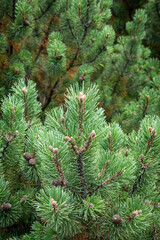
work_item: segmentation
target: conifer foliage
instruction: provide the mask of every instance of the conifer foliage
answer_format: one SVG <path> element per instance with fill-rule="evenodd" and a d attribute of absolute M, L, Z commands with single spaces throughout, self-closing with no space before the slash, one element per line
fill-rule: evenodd
<path fill-rule="evenodd" d="M 14 240 L 27 240 L 76 239 L 115 239 L 149 239 L 159 239 L 160 231 L 160 223 L 159 208 L 160 204 L 159 193 L 159 165 L 160 121 L 158 117 L 147 116 L 141 123 L 138 133 L 134 131 L 127 136 L 117 123 L 107 124 L 103 109 L 97 107 L 99 97 L 96 85 L 87 88 L 84 83 L 80 88 L 77 84 L 67 90 L 64 108 L 56 108 L 48 112 L 44 123 L 39 119 L 40 105 L 36 99 L 35 85 L 29 80 L 27 87 L 23 79 L 19 84 L 13 87 L 12 94 L 3 100 L 2 109 L 2 119 L 0 123 L 1 148 L 0 161 L 0 238 Z"/>
<path fill-rule="evenodd" d="M 92 81 L 97 83 L 100 90 L 101 102 L 107 116 L 107 120 L 111 120 L 112 116 L 123 111 L 123 106 L 126 102 L 138 99 L 144 86 L 152 87 L 152 78 L 159 76 L 159 61 L 152 58 L 152 51 L 143 44 L 147 41 L 147 45 L 154 42 L 151 36 L 155 39 L 155 34 L 159 40 L 158 22 L 159 16 L 156 14 L 156 19 L 153 18 L 154 12 L 159 13 L 159 3 L 151 0 L 144 9 L 133 10 L 130 18 L 125 18 L 123 25 L 123 31 L 120 35 L 114 22 L 118 21 L 118 27 L 120 27 L 119 18 L 116 14 L 118 11 L 122 18 L 124 13 L 119 6 L 123 6 L 126 1 L 98 0 L 46 0 L 42 1 L 38 0 L 13 0 L 11 1 L 1 0 L 0 15 L 1 20 L 0 51 L 0 76 L 2 80 L 0 84 L 0 98 L 13 83 L 18 82 L 18 79 L 24 78 L 27 85 L 29 77 L 38 83 L 39 95 L 39 99 L 42 104 L 43 112 L 49 106 L 56 106 L 64 101 L 63 96 L 67 86 L 72 82 Z M 143 1 L 134 5 L 134 7 L 141 6 Z M 131 7 L 133 1 L 128 5 Z"/>

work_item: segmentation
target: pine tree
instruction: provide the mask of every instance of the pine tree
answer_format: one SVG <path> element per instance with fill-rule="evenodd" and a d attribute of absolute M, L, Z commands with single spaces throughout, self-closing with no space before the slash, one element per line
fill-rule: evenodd
<path fill-rule="evenodd" d="M 134 131 L 127 136 L 116 122 L 111 124 L 106 123 L 103 109 L 97 107 L 99 98 L 97 87 L 94 85 L 89 88 L 83 84 L 80 88 L 77 84 L 67 90 L 64 108 L 55 108 L 48 112 L 44 124 L 40 119 L 40 105 L 36 99 L 35 85 L 30 80 L 27 84 L 22 80 L 12 88 L 12 95 L 4 98 L 2 106 L 2 119 L 0 123 L 1 136 L 0 163 L 1 167 L 0 190 L 0 238 L 12 240 L 26 240 L 76 239 L 82 237 L 86 239 L 159 239 L 160 231 L 159 200 L 159 155 L 160 133 L 160 118 L 148 116 L 142 121 L 138 132 Z"/>

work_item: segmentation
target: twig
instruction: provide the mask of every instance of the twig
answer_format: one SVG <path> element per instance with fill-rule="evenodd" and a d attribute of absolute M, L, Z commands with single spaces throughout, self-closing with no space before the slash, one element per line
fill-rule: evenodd
<path fill-rule="evenodd" d="M 36 18 L 33 19 L 36 21 L 38 20 L 46 14 L 54 2 L 56 2 L 56 0 L 53 0 L 51 4 L 51 1 L 46 8 L 41 14 L 39 14 L 41 15 Z"/>
<path fill-rule="evenodd" d="M 114 173 L 111 177 L 108 177 L 108 179 L 99 185 L 91 191 L 88 192 L 89 195 L 91 195 L 99 189 L 102 188 L 107 185 L 118 179 L 120 176 L 124 174 L 125 170 L 121 169 L 123 170 L 119 170 L 118 173 Z"/>
<path fill-rule="evenodd" d="M 81 192 L 81 197 L 84 199 L 87 193 L 87 187 L 85 175 L 84 169 L 83 158 L 83 154 L 79 153 L 81 154 L 78 154 L 77 158 L 78 170 L 78 174 L 80 178 Z"/>
<path fill-rule="evenodd" d="M 131 195 L 135 194 L 134 193 L 137 189 L 140 184 L 141 183 L 147 168 L 148 168 L 149 164 L 145 163 L 147 164 L 144 164 L 144 158 L 149 151 L 153 144 L 154 139 L 156 135 L 156 130 L 153 130 L 151 126 L 149 129 L 151 136 L 149 140 L 148 141 L 147 148 L 143 156 L 142 154 L 140 157 L 141 172 L 139 176 L 137 178 L 134 183 L 131 191 Z"/>
<path fill-rule="evenodd" d="M 29 79 L 35 64 L 36 64 L 37 61 L 41 53 L 44 48 L 42 44 L 41 44 L 39 48 L 38 52 L 33 62 L 33 65 L 31 69 L 26 73 L 25 78 L 25 83 L 28 87 L 28 79 Z M 53 17 L 51 17 L 48 27 L 48 29 L 45 33 L 45 37 L 43 38 L 42 43 L 44 43 L 48 38 L 50 32 L 50 28 L 53 20 Z"/>
<path fill-rule="evenodd" d="M 127 59 L 127 60 L 122 70 L 122 71 L 117 80 L 112 91 L 111 96 L 113 96 L 113 95 L 116 91 L 117 85 L 118 87 L 119 82 L 124 75 L 125 72 L 131 60 L 128 56 Z M 131 55 L 133 50 L 134 44 L 134 42 L 133 42 L 130 49 L 130 54 L 128 55 Z"/>
<path fill-rule="evenodd" d="M 46 111 L 45 110 L 51 101 L 52 97 L 53 94 L 56 89 L 57 86 L 59 82 L 59 80 L 57 80 L 52 87 L 48 97 L 45 103 L 42 107 L 42 111 Z"/>

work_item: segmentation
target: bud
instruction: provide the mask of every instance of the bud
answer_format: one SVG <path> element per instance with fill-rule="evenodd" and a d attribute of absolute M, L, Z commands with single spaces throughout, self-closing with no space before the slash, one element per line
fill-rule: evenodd
<path fill-rule="evenodd" d="M 20 203 L 24 202 L 27 198 L 27 195 L 24 195 L 20 201 Z"/>
<path fill-rule="evenodd" d="M 115 224 L 121 224 L 122 222 L 122 221 L 119 215 L 117 214 L 112 217 L 112 222 Z"/>
<path fill-rule="evenodd" d="M 27 89 L 24 87 L 23 86 L 22 91 L 24 95 L 27 94 Z"/>
<path fill-rule="evenodd" d="M 126 150 L 125 156 L 128 156 L 128 150 Z"/>
<path fill-rule="evenodd" d="M 144 160 L 144 155 L 142 153 L 140 156 L 140 160 Z"/>
<path fill-rule="evenodd" d="M 15 132 L 15 135 L 18 135 L 19 133 L 17 129 Z"/>
<path fill-rule="evenodd" d="M 33 158 L 33 156 L 27 153 L 23 153 L 23 157 L 27 160 L 29 160 Z"/>
<path fill-rule="evenodd" d="M 76 100 L 78 100 L 78 96 L 75 96 Z"/>
<path fill-rule="evenodd" d="M 53 199 L 51 201 L 51 207 L 54 208 L 54 209 L 58 207 L 58 206 L 57 202 Z"/>
<path fill-rule="evenodd" d="M 81 81 L 83 81 L 85 79 L 84 76 L 80 76 L 79 79 Z"/>
<path fill-rule="evenodd" d="M 11 209 L 12 205 L 9 203 L 4 203 L 4 204 L 0 206 L 1 210 L 5 212 L 7 212 Z"/>
<path fill-rule="evenodd" d="M 66 138 L 64 139 L 69 140 L 69 137 L 67 136 L 64 137 Z"/>
<path fill-rule="evenodd" d="M 64 123 L 65 118 L 63 117 L 61 117 L 61 121 L 63 125 Z"/>
<path fill-rule="evenodd" d="M 110 33 L 107 33 L 106 38 L 107 40 L 110 35 Z"/>
<path fill-rule="evenodd" d="M 84 96 L 83 95 L 82 91 L 81 93 L 80 91 L 80 97 Z"/>
<path fill-rule="evenodd" d="M 153 130 L 155 130 L 151 127 L 149 127 L 149 131 L 151 135 L 153 134 Z"/>
<path fill-rule="evenodd" d="M 35 158 L 33 158 L 29 160 L 29 165 L 34 166 L 35 164 Z"/>
<path fill-rule="evenodd" d="M 71 143 L 73 139 L 71 136 L 69 139 L 68 137 L 68 141 Z"/>
<path fill-rule="evenodd" d="M 142 210 L 136 210 L 131 213 L 131 214 L 134 218 L 137 214 L 138 215 L 142 213 Z"/>
<path fill-rule="evenodd" d="M 94 138 L 96 137 L 96 134 L 94 130 L 93 130 L 90 135 L 93 139 Z"/>
<path fill-rule="evenodd" d="M 23 25 L 25 26 L 29 26 L 30 24 L 29 20 L 25 19 L 23 19 Z"/>
<path fill-rule="evenodd" d="M 58 148 L 53 148 L 53 152 L 54 154 L 58 154 Z"/>
<path fill-rule="evenodd" d="M 84 95 L 80 96 L 80 99 L 81 103 L 84 103 L 86 97 L 85 93 Z"/>
<path fill-rule="evenodd" d="M 146 98 L 149 99 L 149 95 L 146 95 Z"/>
<path fill-rule="evenodd" d="M 94 206 L 93 202 L 92 204 L 91 202 L 89 205 L 89 208 L 93 208 Z"/>
<path fill-rule="evenodd" d="M 19 68 L 20 67 L 18 67 L 14 69 L 14 73 L 17 74 L 19 74 L 20 73 Z"/>
<path fill-rule="evenodd" d="M 52 153 L 53 152 L 53 148 L 50 144 L 49 149 Z"/>

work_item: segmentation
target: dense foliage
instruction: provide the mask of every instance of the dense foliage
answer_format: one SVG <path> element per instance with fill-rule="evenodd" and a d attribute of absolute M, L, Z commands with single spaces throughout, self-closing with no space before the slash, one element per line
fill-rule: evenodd
<path fill-rule="evenodd" d="M 48 113 L 43 125 L 39 119 L 40 106 L 36 99 L 35 85 L 30 80 L 27 87 L 22 79 L 19 84 L 13 87 L 11 95 L 3 100 L 2 109 L 2 119 L 0 123 L 1 140 L 0 159 L 1 168 L 0 189 L 0 229 L 1 239 L 26 239 L 30 240 L 39 239 L 49 240 L 54 239 L 78 239 L 82 236 L 86 239 L 138 239 L 158 239 L 160 230 L 159 211 L 159 155 L 160 133 L 160 118 L 147 116 L 141 123 L 139 131 L 126 135 L 117 123 L 110 124 L 106 123 L 103 109 L 97 107 L 98 102 L 97 89 L 94 85 L 87 89 L 83 83 L 81 88 L 76 85 L 68 89 L 64 108 L 55 108 Z"/>
<path fill-rule="evenodd" d="M 159 38 L 160 0 L 144 0 L 138 1 L 126 0 L 1 0 L 0 9 L 0 143 L 0 239 L 9 240 L 73 240 L 88 239 L 115 240 L 155 240 L 160 239 L 160 220 L 159 209 L 160 205 L 159 186 L 160 107 L 160 65 Z"/>

